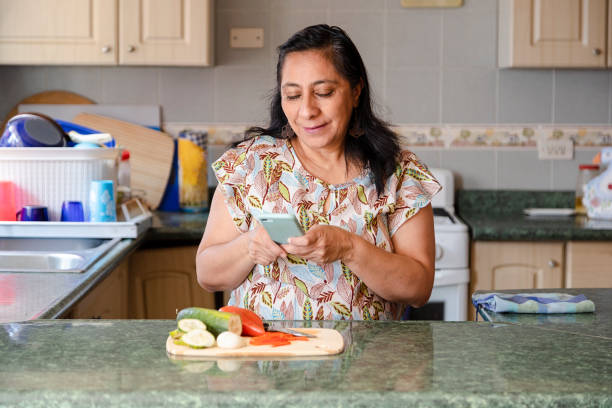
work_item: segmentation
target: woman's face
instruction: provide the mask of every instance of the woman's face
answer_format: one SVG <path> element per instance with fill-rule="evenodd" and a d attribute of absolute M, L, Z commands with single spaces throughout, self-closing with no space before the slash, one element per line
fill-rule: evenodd
<path fill-rule="evenodd" d="M 352 89 L 348 81 L 338 73 L 333 64 L 323 52 L 318 50 L 310 50 L 290 53 L 286 55 L 281 73 L 281 87 L 282 109 L 288 120 L 290 125 L 299 138 L 300 142 L 312 148 L 338 147 L 343 144 L 353 109 L 358 103 L 361 86 Z"/>

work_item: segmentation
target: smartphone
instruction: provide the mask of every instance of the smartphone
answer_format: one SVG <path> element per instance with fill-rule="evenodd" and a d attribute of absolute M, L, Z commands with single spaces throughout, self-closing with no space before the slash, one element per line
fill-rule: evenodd
<path fill-rule="evenodd" d="M 288 244 L 288 237 L 294 237 L 303 235 L 304 233 L 303 229 L 294 215 L 290 214 L 264 213 L 255 217 L 265 229 L 273 241 L 278 244 Z"/>

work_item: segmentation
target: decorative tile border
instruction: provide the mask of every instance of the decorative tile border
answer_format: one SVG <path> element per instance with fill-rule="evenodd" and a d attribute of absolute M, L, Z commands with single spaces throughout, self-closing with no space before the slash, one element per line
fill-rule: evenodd
<path fill-rule="evenodd" d="M 567 125 L 456 125 L 400 125 L 392 127 L 399 135 L 403 146 L 415 146 L 447 149 L 480 147 L 499 148 L 511 147 L 536 148 L 539 140 L 573 140 L 575 147 L 595 147 L 612 146 L 612 126 L 604 125 L 583 126 Z M 173 122 L 163 125 L 166 131 L 176 137 L 181 130 L 188 129 L 208 132 L 209 144 L 227 145 L 233 141 L 241 139 L 243 133 L 249 125 L 243 124 L 186 123 Z"/>

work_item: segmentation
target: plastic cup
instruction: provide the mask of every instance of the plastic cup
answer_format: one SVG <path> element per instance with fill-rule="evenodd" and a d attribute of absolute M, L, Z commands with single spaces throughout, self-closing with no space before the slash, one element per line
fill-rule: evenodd
<path fill-rule="evenodd" d="M 13 182 L 9 181 L 0 181 L 0 221 L 16 221 L 15 189 Z"/>
<path fill-rule="evenodd" d="M 17 213 L 17 219 L 20 221 L 48 221 L 48 214 L 47 207 L 43 206 L 33 205 L 26 205 L 21 208 Z"/>
<path fill-rule="evenodd" d="M 90 186 L 89 202 L 90 218 L 90 222 L 116 222 L 116 211 L 114 195 L 114 184 L 112 180 L 92 180 Z"/>
<path fill-rule="evenodd" d="M 83 205 L 81 201 L 64 201 L 62 205 L 61 216 L 61 221 L 70 222 L 84 222 L 84 212 Z"/>

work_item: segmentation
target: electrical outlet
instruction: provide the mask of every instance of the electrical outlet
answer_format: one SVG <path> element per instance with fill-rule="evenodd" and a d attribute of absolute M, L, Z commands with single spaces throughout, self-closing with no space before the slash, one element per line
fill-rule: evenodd
<path fill-rule="evenodd" d="M 230 48 L 263 48 L 264 44 L 264 28 L 230 28 Z"/>
<path fill-rule="evenodd" d="M 538 159 L 545 159 L 568 160 L 573 159 L 574 151 L 574 145 L 572 140 L 542 140 L 538 142 Z"/>

